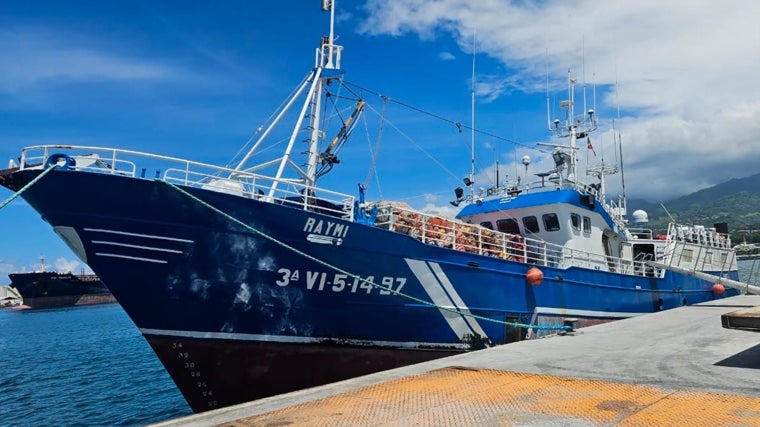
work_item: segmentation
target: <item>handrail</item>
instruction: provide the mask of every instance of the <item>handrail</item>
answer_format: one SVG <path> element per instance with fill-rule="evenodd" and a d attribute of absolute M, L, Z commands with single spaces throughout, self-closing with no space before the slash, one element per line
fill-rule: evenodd
<path fill-rule="evenodd" d="M 73 158 L 75 165 L 68 168 L 84 172 L 109 174 L 144 179 L 162 179 L 183 186 L 200 188 L 257 200 L 285 205 L 300 209 L 317 211 L 350 220 L 354 220 L 354 196 L 310 186 L 296 180 L 284 178 L 278 179 L 254 173 L 172 157 L 136 151 L 101 147 L 66 145 L 41 145 L 23 148 L 20 169 L 42 168 L 50 155 L 61 153 Z M 275 186 L 277 190 L 272 197 L 261 197 Z M 146 173 L 150 170 L 156 173 Z"/>
<path fill-rule="evenodd" d="M 403 204 L 385 202 L 377 203 L 378 212 L 375 223 L 377 227 L 408 235 L 424 243 L 465 252 L 539 265 L 560 268 L 580 267 L 602 269 L 606 271 L 616 271 L 624 274 L 641 276 L 650 275 L 661 277 L 665 270 L 660 269 L 647 271 L 641 268 L 642 262 L 583 251 L 516 234 L 504 233 L 473 224 L 416 211 Z"/>
<path fill-rule="evenodd" d="M 306 185 L 297 179 L 276 179 L 265 175 L 171 157 L 135 151 L 100 147 L 64 145 L 42 145 L 24 148 L 19 169 L 42 168 L 50 155 L 64 152 L 76 161 L 68 168 L 83 172 L 102 173 L 144 179 L 160 179 L 188 187 L 194 187 L 261 201 L 280 204 L 299 209 L 314 211 L 354 221 L 355 198 L 349 195 Z M 543 241 L 539 239 L 504 233 L 473 224 L 416 211 L 405 205 L 382 202 L 377 204 L 376 226 L 409 235 L 425 243 L 476 254 L 560 268 L 583 267 L 634 275 L 651 275 L 652 271 L 642 272 L 639 261 L 583 251 Z M 695 226 L 670 225 L 666 240 L 673 253 L 676 242 L 730 250 L 730 238 L 712 229 Z M 581 190 L 587 188 L 578 183 L 566 182 L 563 187 Z M 653 275 L 661 277 L 665 270 L 656 270 Z M 147 170 L 155 170 L 154 176 L 146 176 Z M 271 188 L 276 188 L 274 195 L 268 195 Z M 613 209 L 606 203 L 602 203 L 605 209 Z M 653 238 L 650 230 L 645 237 Z M 368 209 L 373 205 L 367 204 L 362 209 Z"/>
<path fill-rule="evenodd" d="M 730 234 L 720 233 L 713 228 L 706 228 L 703 226 L 690 226 L 670 223 L 668 230 L 668 236 L 671 240 L 680 242 L 691 243 L 710 247 L 732 249 Z"/>

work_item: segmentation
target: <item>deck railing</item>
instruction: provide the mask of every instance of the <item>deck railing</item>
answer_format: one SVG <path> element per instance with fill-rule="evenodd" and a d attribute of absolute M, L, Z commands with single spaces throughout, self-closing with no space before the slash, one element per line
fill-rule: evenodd
<path fill-rule="evenodd" d="M 705 228 L 704 226 L 696 225 L 691 226 L 685 225 L 670 224 L 668 233 L 672 240 L 679 242 L 691 243 L 704 246 L 716 248 L 728 249 L 732 249 L 730 235 L 717 232 L 715 228 Z"/>
<path fill-rule="evenodd" d="M 25 148 L 22 152 L 20 169 L 41 168 L 53 154 L 63 153 L 73 160 L 73 165 L 66 166 L 74 170 L 131 177 L 142 179 L 160 179 L 187 187 L 204 189 L 318 212 L 354 221 L 354 196 L 308 186 L 297 180 L 275 179 L 265 175 L 171 157 L 127 150 L 97 147 L 62 145 L 44 145 Z M 646 260 L 629 260 L 574 249 L 550 243 L 528 236 L 520 236 L 488 229 L 484 227 L 420 212 L 403 205 L 379 202 L 375 225 L 396 232 L 407 234 L 425 243 L 471 253 L 534 264 L 561 268 L 578 267 L 612 271 L 633 275 L 661 275 L 664 271 L 645 268 Z M 722 248 L 731 248 L 728 236 L 698 228 L 670 228 L 668 239 L 699 242 Z"/>
<path fill-rule="evenodd" d="M 64 154 L 73 160 L 73 164 L 65 167 L 74 170 L 131 177 L 143 179 L 161 179 L 181 186 L 198 188 L 310 210 L 351 220 L 354 218 L 354 196 L 308 186 L 296 180 L 286 179 L 275 180 L 271 177 L 254 173 L 166 156 L 127 150 L 97 147 L 61 145 L 45 145 L 25 148 L 22 152 L 20 169 L 43 167 L 52 154 Z M 273 184 L 277 183 L 274 194 L 269 194 Z"/>
<path fill-rule="evenodd" d="M 375 225 L 395 232 L 406 234 L 424 243 L 480 255 L 495 257 L 544 266 L 563 268 L 576 267 L 614 271 L 624 274 L 635 275 L 663 275 L 661 270 L 647 269 L 643 260 L 626 260 L 621 258 L 592 253 L 562 246 L 534 238 L 496 231 L 477 225 L 419 212 L 404 205 L 385 202 L 378 204 Z"/>

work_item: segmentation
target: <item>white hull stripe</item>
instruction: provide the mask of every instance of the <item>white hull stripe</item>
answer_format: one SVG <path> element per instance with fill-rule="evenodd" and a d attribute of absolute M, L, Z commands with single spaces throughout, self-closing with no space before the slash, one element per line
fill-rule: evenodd
<path fill-rule="evenodd" d="M 173 337 L 180 337 L 198 339 L 220 339 L 242 341 L 277 342 L 278 343 L 296 343 L 313 344 L 331 340 L 330 338 L 291 336 L 235 333 L 217 332 L 205 332 L 140 328 L 142 335 L 149 335 Z M 364 340 L 342 340 L 341 342 L 359 346 L 376 346 L 394 348 L 446 348 L 454 350 L 466 350 L 470 348 L 467 344 L 415 342 L 376 341 Z"/>
<path fill-rule="evenodd" d="M 453 285 L 443 271 L 438 263 L 428 263 L 428 264 L 454 305 L 459 308 L 459 311 L 467 314 L 471 314 L 470 310 L 455 289 Z M 485 333 L 475 318 L 471 316 L 466 315 L 462 317 L 468 324 L 472 331 L 476 333 L 482 337 L 486 337 Z"/>
<path fill-rule="evenodd" d="M 441 308 L 439 309 L 444 318 L 457 336 L 461 338 L 474 333 L 478 334 L 482 337 L 487 338 L 484 332 L 478 323 L 476 319 L 448 310 L 441 309 L 444 307 L 455 307 L 459 312 L 469 313 L 469 310 L 448 279 L 440 268 L 438 264 L 432 263 L 432 269 L 425 261 L 405 259 L 411 270 L 425 290 L 433 303 Z"/>
<path fill-rule="evenodd" d="M 538 315 L 545 314 L 571 316 L 591 317 L 604 318 L 627 318 L 648 314 L 650 313 L 620 312 L 594 311 L 588 310 L 583 310 L 548 307 L 536 307 L 535 310 Z"/>
<path fill-rule="evenodd" d="M 108 253 L 104 253 L 96 252 L 95 254 L 96 256 L 109 257 L 127 259 L 136 261 L 156 263 L 166 264 L 169 263 L 165 260 L 137 257 Z"/>
<path fill-rule="evenodd" d="M 178 250 L 163 248 L 145 246 L 128 244 L 116 242 L 96 240 L 90 241 L 94 244 L 109 245 L 124 247 L 154 251 L 166 252 L 170 253 L 181 254 L 183 251 Z"/>
<path fill-rule="evenodd" d="M 179 242 L 186 243 L 194 243 L 194 241 L 185 239 L 163 236 L 134 233 L 120 231 L 114 230 L 100 229 L 88 228 L 84 228 L 85 231 L 102 233 L 106 233 L 124 235 L 131 236 L 148 238 L 166 240 Z"/>

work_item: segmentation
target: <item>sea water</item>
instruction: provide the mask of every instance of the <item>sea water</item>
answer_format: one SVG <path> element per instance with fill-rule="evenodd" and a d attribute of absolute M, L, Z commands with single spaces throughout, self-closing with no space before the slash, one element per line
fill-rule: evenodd
<path fill-rule="evenodd" d="M 149 424 L 191 414 L 191 410 L 140 333 L 118 304 L 59 309 L 16 311 L 0 309 L 0 426 L 46 426 L 50 425 L 109 426 L 132 426 Z M 739 266 L 741 279 L 757 283 L 759 276 L 760 261 L 740 261 Z M 754 265 L 756 270 L 750 278 L 750 271 Z"/>
<path fill-rule="evenodd" d="M 139 331 L 117 303 L 56 309 L 15 311 L 8 309 L 0 309 L 0 416 L 0 426 L 130 426 L 143 425 L 191 414 L 191 410 Z"/>

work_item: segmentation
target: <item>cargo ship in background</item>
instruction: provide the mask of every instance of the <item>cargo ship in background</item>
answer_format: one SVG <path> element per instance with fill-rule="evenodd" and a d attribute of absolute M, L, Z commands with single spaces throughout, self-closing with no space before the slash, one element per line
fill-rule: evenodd
<path fill-rule="evenodd" d="M 96 274 L 84 274 L 83 270 L 79 275 L 68 272 L 47 271 L 44 257 L 41 257 L 41 271 L 9 274 L 11 282 L 10 286 L 16 290 L 23 300 L 22 304 L 12 308 L 17 309 L 29 309 L 52 308 L 111 303 L 117 301 Z"/>

